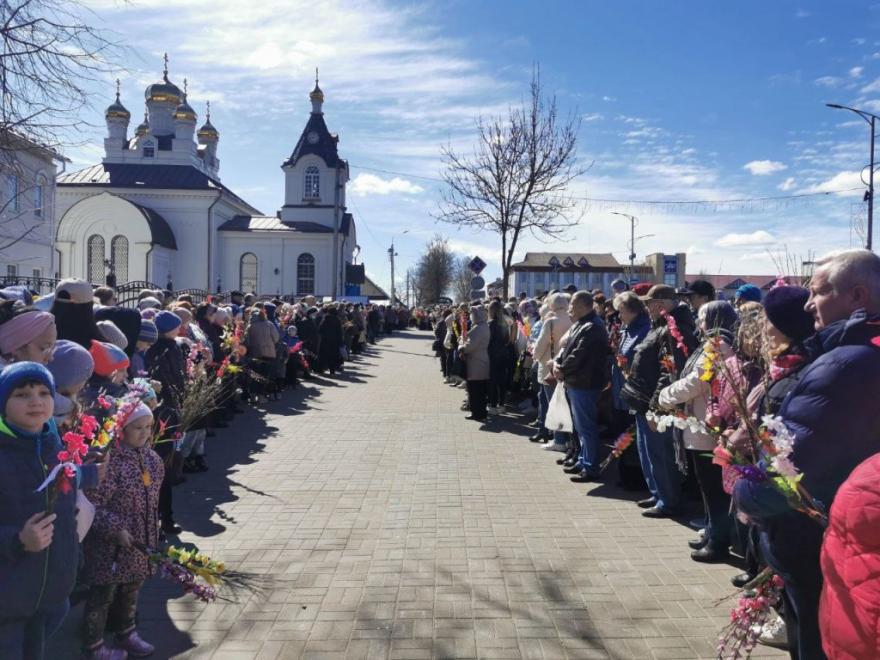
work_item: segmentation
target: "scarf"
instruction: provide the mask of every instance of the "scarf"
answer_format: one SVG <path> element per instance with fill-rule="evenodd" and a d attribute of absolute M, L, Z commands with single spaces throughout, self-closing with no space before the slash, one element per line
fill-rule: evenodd
<path fill-rule="evenodd" d="M 789 353 L 775 357 L 770 364 L 769 373 L 771 381 L 776 382 L 794 372 L 798 371 L 806 362 L 806 357 L 802 355 Z"/>

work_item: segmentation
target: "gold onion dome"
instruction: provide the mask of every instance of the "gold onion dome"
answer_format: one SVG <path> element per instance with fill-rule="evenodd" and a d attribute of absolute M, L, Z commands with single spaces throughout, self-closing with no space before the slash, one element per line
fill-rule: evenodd
<path fill-rule="evenodd" d="M 141 137 L 145 136 L 149 130 L 148 118 L 145 113 L 143 122 L 136 128 L 135 133 L 136 136 Z"/>
<path fill-rule="evenodd" d="M 316 101 L 322 103 L 324 102 L 324 94 L 316 82 L 315 88 L 309 95 L 310 100 L 314 102 Z"/>
<path fill-rule="evenodd" d="M 196 114 L 194 109 L 187 103 L 187 82 L 184 78 L 184 92 L 182 100 L 175 110 L 173 116 L 175 120 L 182 120 L 196 122 Z"/>
<path fill-rule="evenodd" d="M 206 120 L 202 127 L 198 129 L 197 136 L 200 138 L 215 139 L 219 139 L 219 133 L 215 127 L 211 124 L 210 117 L 210 102 L 207 102 Z"/>
<path fill-rule="evenodd" d="M 119 82 L 117 79 L 117 88 L 115 101 L 106 109 L 105 116 L 107 118 L 119 118 L 128 121 L 131 115 L 127 109 L 122 105 L 120 99 Z"/>
<path fill-rule="evenodd" d="M 168 79 L 168 58 L 167 53 L 164 56 L 164 62 L 163 79 L 147 87 L 145 91 L 145 97 L 146 101 L 161 102 L 172 102 L 176 105 L 179 104 L 183 96 L 181 90 Z"/>

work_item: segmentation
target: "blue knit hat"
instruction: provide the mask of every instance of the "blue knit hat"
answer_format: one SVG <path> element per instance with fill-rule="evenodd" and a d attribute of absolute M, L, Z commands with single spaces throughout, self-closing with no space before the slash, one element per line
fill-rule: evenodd
<path fill-rule="evenodd" d="M 55 381 L 56 387 L 64 390 L 71 386 L 88 381 L 94 370 L 94 361 L 91 354 L 85 348 L 74 342 L 67 340 L 57 340 L 52 358 L 47 366 Z"/>
<path fill-rule="evenodd" d="M 17 362 L 6 366 L 0 374 L 0 412 L 5 413 L 5 407 L 13 391 L 24 383 L 34 381 L 44 384 L 50 390 L 51 396 L 55 396 L 55 383 L 52 375 L 47 368 L 40 364 L 33 362 Z"/>
<path fill-rule="evenodd" d="M 156 325 L 153 321 L 146 319 L 142 319 L 138 339 L 140 341 L 146 342 L 153 345 L 158 339 L 158 329 Z"/>
<path fill-rule="evenodd" d="M 761 291 L 755 284 L 744 284 L 737 289 L 735 295 L 735 300 L 740 300 L 757 302 L 761 302 L 762 296 Z"/>
<path fill-rule="evenodd" d="M 155 324 L 159 334 L 162 335 L 171 332 L 179 327 L 183 321 L 174 313 L 167 311 L 162 311 L 158 313 L 154 319 Z"/>
<path fill-rule="evenodd" d="M 814 320 L 813 315 L 805 310 L 805 306 L 809 298 L 809 289 L 797 286 L 778 286 L 769 291 L 764 302 L 765 313 L 769 322 L 791 340 L 798 343 L 814 334 Z"/>

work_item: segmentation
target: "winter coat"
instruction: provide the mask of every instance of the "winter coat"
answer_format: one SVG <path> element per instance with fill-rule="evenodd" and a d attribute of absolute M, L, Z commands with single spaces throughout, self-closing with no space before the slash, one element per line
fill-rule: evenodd
<path fill-rule="evenodd" d="M 111 450 L 105 477 L 98 488 L 85 494 L 96 507 L 94 522 L 84 541 L 85 564 L 81 580 L 86 584 L 115 584 L 144 580 L 152 574 L 146 555 L 134 548 L 127 549 L 117 545 L 117 535 L 123 528 L 130 533 L 134 542 L 153 548 L 157 548 L 159 539 L 158 508 L 159 491 L 164 475 L 164 465 L 161 458 L 149 447 L 134 449 L 121 443 Z M 148 479 L 144 477 L 145 472 L 149 475 Z"/>
<path fill-rule="evenodd" d="M 490 335 L 488 350 L 489 357 L 491 365 L 503 365 L 507 359 L 509 354 L 510 339 L 507 325 L 505 321 L 492 319 L 488 323 Z"/>
<path fill-rule="evenodd" d="M 829 660 L 857 660 L 880 657 L 880 454 L 876 454 L 855 469 L 839 490 L 830 512 L 830 523 L 822 543 L 821 564 L 824 578 L 819 617 L 822 645 Z"/>
<path fill-rule="evenodd" d="M 245 338 L 245 344 L 248 350 L 248 354 L 251 358 L 264 359 L 274 359 L 276 355 L 276 345 L 279 339 L 279 333 L 276 327 L 272 323 L 258 316 L 254 316 L 250 321 Z"/>
<path fill-rule="evenodd" d="M 223 359 L 222 339 L 221 330 L 217 325 L 211 322 L 206 318 L 198 320 L 198 327 L 202 330 L 211 349 L 214 361 L 219 362 Z"/>
<path fill-rule="evenodd" d="M 150 377 L 160 382 L 161 390 L 158 394 L 159 405 L 156 411 L 156 418 L 168 423 L 169 427 L 174 428 L 178 423 L 178 414 L 180 405 L 185 389 L 185 363 L 183 354 L 175 339 L 160 337 L 156 343 L 149 348 L 145 356 L 148 370 Z"/>
<path fill-rule="evenodd" d="M 467 380 L 472 381 L 488 380 L 490 376 L 490 364 L 488 350 L 490 335 L 489 327 L 485 320 L 486 316 L 484 311 L 476 310 L 475 314 L 479 314 L 477 321 L 467 332 L 467 336 L 459 349 L 465 360 Z"/>
<path fill-rule="evenodd" d="M 551 374 L 551 362 L 561 349 L 563 337 L 572 325 L 570 318 L 565 313 L 560 317 L 551 311 L 543 321 L 533 349 L 533 357 L 537 365 L 537 378 L 539 383 L 543 383 Z"/>
<path fill-rule="evenodd" d="M 0 595 L 0 621 L 30 617 L 39 609 L 53 608 L 65 602 L 75 585 L 79 545 L 75 521 L 76 487 L 65 493 L 58 491 L 53 511 L 56 515 L 51 545 L 43 551 L 33 553 L 22 550 L 17 537 L 25 522 L 34 514 L 44 512 L 48 503 L 48 489 L 36 492 L 48 474 L 49 469 L 58 463 L 57 455 L 63 446 L 53 425 L 46 425 L 41 433 L 31 434 L 13 428 L 4 420 L 0 420 Z"/>
<path fill-rule="evenodd" d="M 705 419 L 711 393 L 710 382 L 703 380 L 705 373 L 702 364 L 705 350 L 701 347 L 690 355 L 680 375 L 680 378 L 660 391 L 658 402 L 663 409 L 672 409 L 682 405 L 685 414 L 700 421 Z M 687 428 L 681 431 L 685 446 L 689 450 L 710 451 L 716 446 L 715 440 L 708 434 L 701 431 L 694 432 Z M 725 359 L 731 355 L 731 347 L 722 339 L 719 350 Z"/>
<path fill-rule="evenodd" d="M 626 380 L 626 376 L 633 361 L 637 347 L 645 338 L 651 329 L 650 316 L 644 311 L 628 325 L 622 327 L 615 361 L 612 365 L 612 394 L 615 408 L 619 410 L 628 410 L 629 406 L 621 399 L 620 394 Z M 625 359 L 625 367 L 620 367 L 619 358 Z"/>
<path fill-rule="evenodd" d="M 340 349 L 343 345 L 344 341 L 344 332 L 342 322 L 339 317 L 335 314 L 328 313 L 322 320 L 319 326 L 318 331 L 320 339 L 318 353 L 320 361 L 324 368 L 337 368 L 342 362 L 340 355 Z"/>
<path fill-rule="evenodd" d="M 317 354 L 319 345 L 319 338 L 317 326 L 314 319 L 306 317 L 298 320 L 296 324 L 299 335 L 303 342 L 303 348 L 311 354 Z"/>
<path fill-rule="evenodd" d="M 591 312 L 580 319 L 570 328 L 566 346 L 555 359 L 556 365 L 567 388 L 589 390 L 600 390 L 607 384 L 606 361 L 609 349 L 608 344 L 608 337 L 604 327 L 604 323 L 595 312 Z"/>
<path fill-rule="evenodd" d="M 661 369 L 660 356 L 665 347 L 671 348 L 677 370 L 682 368 L 687 358 L 671 337 L 665 324 L 655 323 L 650 331 L 638 345 L 630 365 L 630 375 L 621 391 L 621 400 L 637 413 L 645 413 L 655 402 L 656 397 L 662 387 L 668 384 Z M 678 305 L 669 313 L 674 319 L 690 354 L 696 345 L 694 317 L 686 305 Z"/>

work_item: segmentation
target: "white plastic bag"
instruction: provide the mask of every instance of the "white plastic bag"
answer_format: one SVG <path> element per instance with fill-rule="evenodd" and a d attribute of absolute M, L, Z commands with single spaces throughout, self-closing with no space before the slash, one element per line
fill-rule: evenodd
<path fill-rule="evenodd" d="M 549 403 L 546 417 L 544 425 L 550 431 L 573 432 L 573 424 L 569 406 L 565 392 L 565 387 L 563 383 L 559 382 L 556 387 Z"/>

